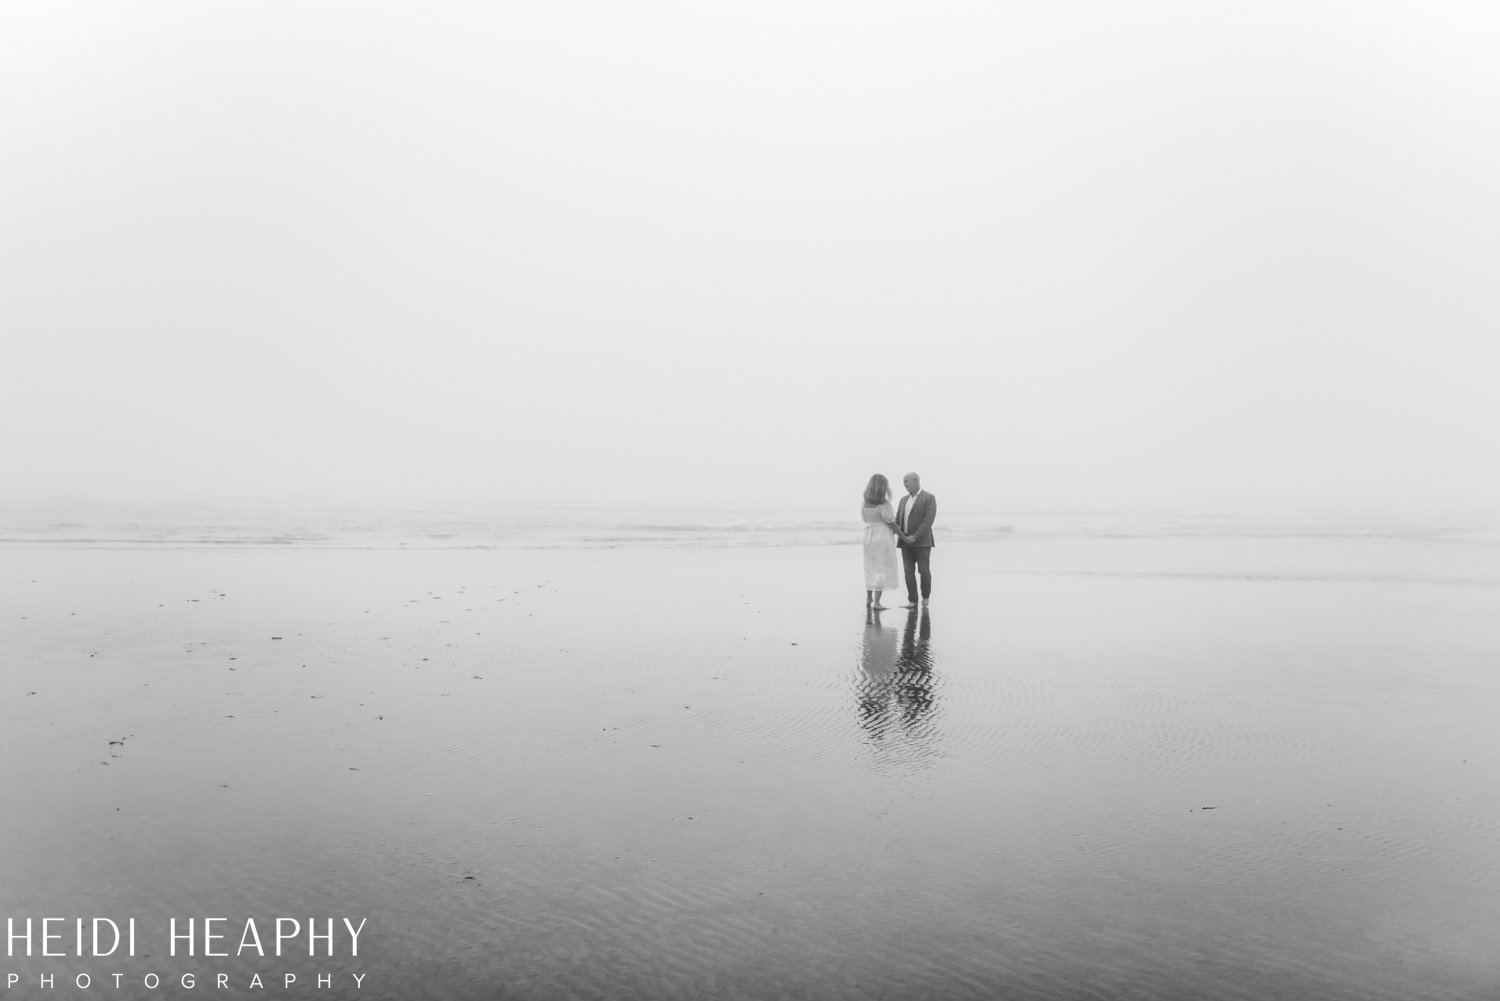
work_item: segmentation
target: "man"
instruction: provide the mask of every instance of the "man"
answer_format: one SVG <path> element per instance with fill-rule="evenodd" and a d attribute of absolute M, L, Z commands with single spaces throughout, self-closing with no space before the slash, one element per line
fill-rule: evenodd
<path fill-rule="evenodd" d="M 920 574 L 920 603 L 925 605 L 930 601 L 931 585 L 930 557 L 933 544 L 932 527 L 936 513 L 936 501 L 932 494 L 921 489 L 919 475 L 912 471 L 902 478 L 908 494 L 901 499 L 896 516 L 898 531 L 898 546 L 902 554 L 906 589 L 908 601 L 903 607 L 918 608 L 919 598 L 917 579 Z"/>

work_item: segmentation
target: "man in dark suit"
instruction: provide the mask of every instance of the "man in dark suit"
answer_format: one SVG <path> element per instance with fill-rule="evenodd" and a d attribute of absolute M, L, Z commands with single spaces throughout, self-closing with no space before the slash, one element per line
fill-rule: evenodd
<path fill-rule="evenodd" d="M 936 513 L 936 497 L 920 488 L 920 477 L 914 472 L 905 475 L 903 481 L 908 494 L 900 500 L 897 512 L 898 546 L 902 554 L 906 589 L 908 601 L 904 607 L 913 608 L 918 607 L 919 593 L 917 579 L 920 574 L 920 604 L 925 605 L 930 601 L 931 585 L 930 556 L 934 545 L 932 527 Z"/>

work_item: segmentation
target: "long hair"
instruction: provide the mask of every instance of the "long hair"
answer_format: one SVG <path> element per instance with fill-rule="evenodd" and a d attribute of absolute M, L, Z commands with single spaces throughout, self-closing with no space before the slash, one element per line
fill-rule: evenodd
<path fill-rule="evenodd" d="M 887 478 L 882 474 L 877 473 L 871 477 L 864 492 L 863 499 L 865 504 L 869 506 L 876 506 L 890 500 L 891 493 Z"/>

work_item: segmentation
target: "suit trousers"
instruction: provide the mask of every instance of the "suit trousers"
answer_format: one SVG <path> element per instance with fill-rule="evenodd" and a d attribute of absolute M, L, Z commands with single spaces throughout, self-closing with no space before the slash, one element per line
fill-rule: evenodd
<path fill-rule="evenodd" d="M 907 597 L 909 602 L 916 603 L 918 595 L 918 575 L 920 575 L 920 596 L 924 601 L 931 596 L 931 573 L 930 566 L 931 546 L 901 547 Z"/>

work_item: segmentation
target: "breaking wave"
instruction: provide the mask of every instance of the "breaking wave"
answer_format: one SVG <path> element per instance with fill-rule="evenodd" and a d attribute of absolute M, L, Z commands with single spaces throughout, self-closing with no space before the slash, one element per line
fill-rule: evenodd
<path fill-rule="evenodd" d="M 75 503 L 0 506 L 0 546 L 106 548 L 349 548 L 353 549 L 616 548 L 673 548 L 856 545 L 864 528 L 855 515 L 837 511 L 669 511 L 601 509 L 530 510 L 410 508 L 406 509 L 294 508 L 247 505 L 94 505 Z M 940 526 L 940 542 L 1000 541 L 1012 538 L 1396 538 L 1500 542 L 1500 537 L 1484 525 L 1436 520 L 1306 520 L 1025 514 L 944 511 Z"/>

